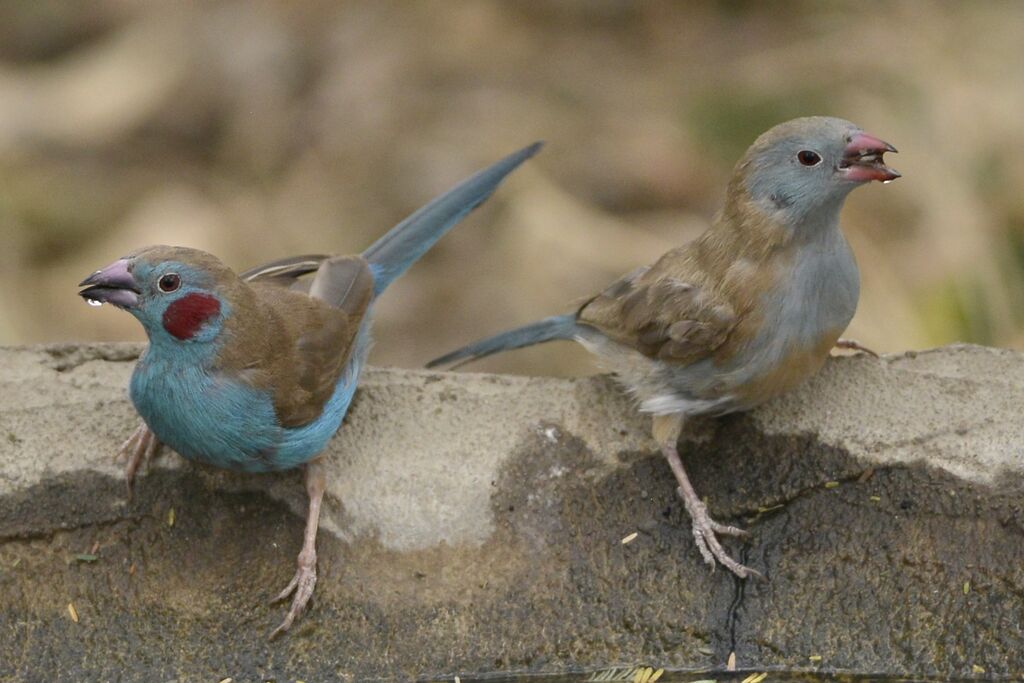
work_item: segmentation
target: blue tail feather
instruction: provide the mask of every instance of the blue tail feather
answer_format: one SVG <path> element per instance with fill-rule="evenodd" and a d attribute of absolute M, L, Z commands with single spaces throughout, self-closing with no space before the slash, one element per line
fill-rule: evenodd
<path fill-rule="evenodd" d="M 572 340 L 582 331 L 574 313 L 565 315 L 548 317 L 531 324 L 518 328 L 475 342 L 431 361 L 427 364 L 428 368 L 452 364 L 452 368 L 503 351 L 516 349 L 553 340 Z"/>
<path fill-rule="evenodd" d="M 401 275 L 448 231 L 469 213 L 488 198 L 508 174 L 539 151 L 543 143 L 537 142 L 506 157 L 462 182 L 441 196 L 437 197 L 395 226 L 366 250 L 362 255 L 369 263 L 374 279 L 374 296 L 379 296 L 387 286 Z"/>

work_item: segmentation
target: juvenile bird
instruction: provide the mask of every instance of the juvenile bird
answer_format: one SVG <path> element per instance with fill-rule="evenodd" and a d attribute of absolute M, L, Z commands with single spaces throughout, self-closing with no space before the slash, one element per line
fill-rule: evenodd
<path fill-rule="evenodd" d="M 790 389 L 819 370 L 834 345 L 860 349 L 855 342 L 838 339 L 855 313 L 859 292 L 859 275 L 853 254 L 839 227 L 840 210 L 849 191 L 872 180 L 888 182 L 901 174 L 883 164 L 883 154 L 896 149 L 845 120 L 811 116 L 780 124 L 760 136 L 737 164 L 728 187 L 725 204 L 710 228 L 696 240 L 666 253 L 652 265 L 636 269 L 586 301 L 573 313 L 552 317 L 479 341 L 432 361 L 428 367 L 474 360 L 497 352 L 554 340 L 576 340 L 598 357 L 639 401 L 639 410 L 653 415 L 653 434 L 677 481 L 677 490 L 691 518 L 693 537 L 704 560 L 713 567 L 719 562 L 741 578 L 755 572 L 733 560 L 722 547 L 717 535 L 744 536 L 745 531 L 713 521 L 690 483 L 676 447 L 685 420 L 697 416 L 716 416 L 751 408 Z"/>
<path fill-rule="evenodd" d="M 541 148 L 539 142 L 507 157 L 466 180 L 412 214 L 359 255 L 339 256 L 314 255 L 286 258 L 237 274 L 209 253 L 183 247 L 155 246 L 141 249 L 88 276 L 79 295 L 91 302 L 108 302 L 133 314 L 148 334 L 149 345 L 135 367 L 130 384 L 130 397 L 143 422 L 120 450 L 128 459 L 126 473 L 129 489 L 138 465 L 166 444 L 186 458 L 227 469 L 255 472 L 284 470 L 304 465 L 309 504 L 304 537 L 296 574 L 274 601 L 293 596 L 289 612 L 271 636 L 287 631 L 311 598 L 317 578 L 315 540 L 325 483 L 322 465 L 318 458 L 346 414 L 370 346 L 371 310 L 377 297 L 454 225 L 489 197 L 505 177 Z"/>

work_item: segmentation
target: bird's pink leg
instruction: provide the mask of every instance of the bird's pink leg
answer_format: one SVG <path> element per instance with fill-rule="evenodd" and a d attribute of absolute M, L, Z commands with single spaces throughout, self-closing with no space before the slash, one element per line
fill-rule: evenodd
<path fill-rule="evenodd" d="M 282 601 L 294 593 L 291 606 L 284 620 L 270 635 L 272 639 L 289 630 L 293 622 L 304 610 L 314 591 L 317 579 L 316 570 L 316 538 L 322 500 L 325 490 L 325 477 L 321 463 L 317 460 L 307 464 L 305 477 L 309 506 L 302 549 L 298 556 L 296 573 L 283 591 L 274 598 L 272 602 Z"/>
<path fill-rule="evenodd" d="M 869 348 L 864 346 L 857 341 L 852 339 L 842 339 L 842 338 L 836 341 L 835 346 L 837 348 L 862 352 L 870 355 L 879 358 L 879 354 Z"/>
<path fill-rule="evenodd" d="M 677 416 L 660 416 L 655 418 L 653 433 L 661 445 L 661 450 L 674 474 L 678 484 L 677 493 L 682 500 L 692 521 L 692 531 L 695 543 L 705 562 L 714 568 L 718 562 L 742 579 L 751 575 L 762 577 L 760 573 L 737 562 L 729 556 L 721 545 L 716 534 L 739 537 L 745 537 L 749 534 L 740 528 L 721 524 L 712 519 L 707 511 L 706 505 L 701 501 L 689 480 L 679 456 L 676 443 L 682 427 L 682 418 Z"/>
<path fill-rule="evenodd" d="M 158 453 L 162 444 L 143 421 L 140 425 L 122 445 L 115 456 L 115 459 L 126 458 L 125 474 L 128 499 L 132 497 L 134 477 L 142 464 L 148 464 Z"/>

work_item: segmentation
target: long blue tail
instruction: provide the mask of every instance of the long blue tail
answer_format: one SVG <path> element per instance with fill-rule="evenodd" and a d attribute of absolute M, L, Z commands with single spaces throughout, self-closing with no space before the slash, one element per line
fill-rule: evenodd
<path fill-rule="evenodd" d="M 572 340 L 582 331 L 576 320 L 575 313 L 546 318 L 525 326 L 504 332 L 468 345 L 431 361 L 427 364 L 428 368 L 452 364 L 453 369 L 461 365 L 502 351 L 516 349 L 553 340 Z"/>
<path fill-rule="evenodd" d="M 462 182 L 444 194 L 432 200 L 394 227 L 361 254 L 369 263 L 374 279 L 374 297 L 379 296 L 387 286 L 401 275 L 448 231 L 471 211 L 485 201 L 509 173 L 538 152 L 544 143 L 538 142 L 506 157 Z"/>

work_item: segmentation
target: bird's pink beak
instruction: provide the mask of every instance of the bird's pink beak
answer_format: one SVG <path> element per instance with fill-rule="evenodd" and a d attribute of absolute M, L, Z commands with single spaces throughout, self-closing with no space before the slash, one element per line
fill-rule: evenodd
<path fill-rule="evenodd" d="M 120 308 L 128 309 L 137 306 L 139 301 L 139 291 L 138 284 L 129 269 L 129 261 L 125 259 L 120 259 L 106 267 L 95 272 L 81 282 L 78 286 L 87 287 L 78 294 L 91 303 L 109 303 Z"/>
<path fill-rule="evenodd" d="M 840 173 L 848 180 L 855 182 L 868 182 L 874 180 L 886 182 L 902 177 L 899 172 L 885 165 L 883 161 L 883 155 L 887 152 L 897 153 L 897 149 L 890 144 L 874 136 L 860 132 L 852 136 L 844 150 L 844 154 L 839 166 Z"/>

